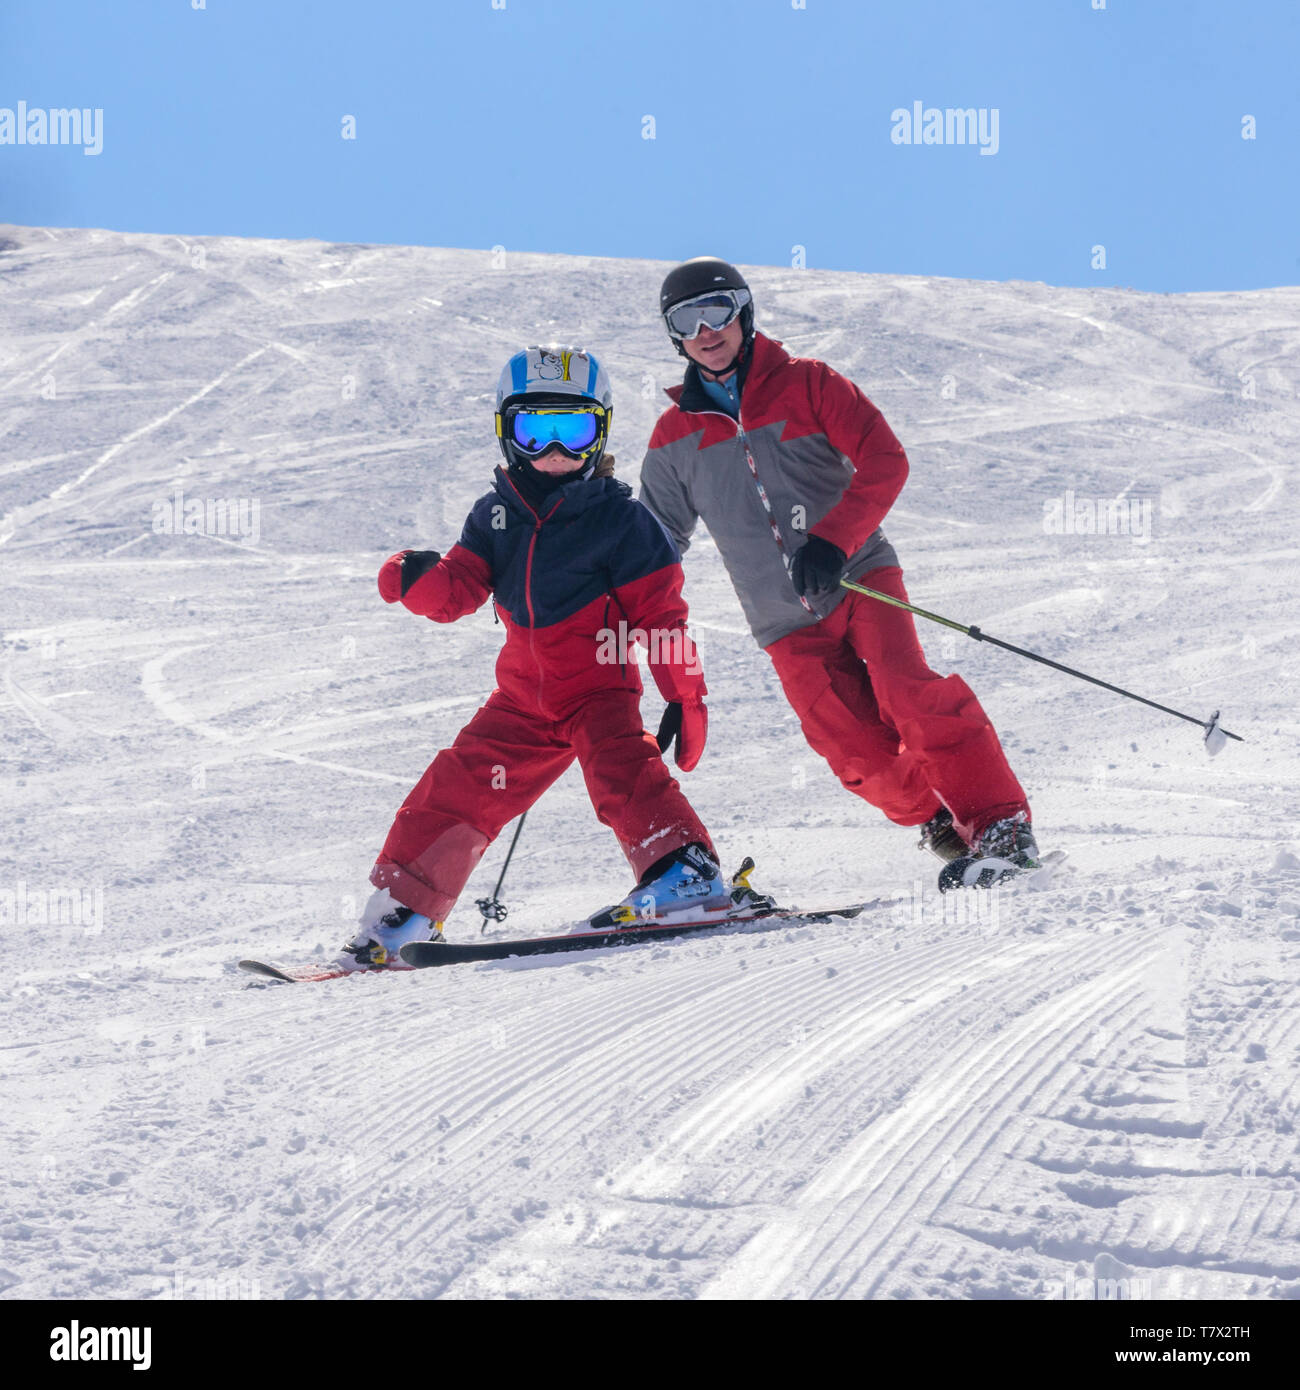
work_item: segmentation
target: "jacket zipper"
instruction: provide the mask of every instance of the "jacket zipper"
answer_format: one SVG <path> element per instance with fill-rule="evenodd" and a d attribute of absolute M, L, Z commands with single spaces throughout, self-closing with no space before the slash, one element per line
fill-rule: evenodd
<path fill-rule="evenodd" d="M 743 449 L 745 458 L 760 500 L 766 513 L 770 528 L 788 577 L 792 567 L 792 558 L 788 552 L 775 519 L 771 504 L 758 473 L 747 434 L 738 416 L 734 418 L 722 411 L 705 410 L 691 413 L 715 415 L 732 423 Z M 807 612 L 818 616 L 806 597 L 798 595 L 799 601 Z"/>
<path fill-rule="evenodd" d="M 535 643 L 535 616 L 531 596 L 531 576 L 536 544 L 544 522 L 552 517 L 562 503 L 562 497 L 545 517 L 541 517 L 533 510 L 533 514 L 536 519 L 526 559 L 525 582 L 525 598 L 529 621 L 529 644 L 530 656 L 537 671 L 538 691 L 539 708 L 543 702 L 544 679 L 541 665 L 536 658 Z"/>
<path fill-rule="evenodd" d="M 630 620 L 626 610 L 614 593 L 614 587 L 612 573 L 610 573 L 604 615 L 604 626 L 607 631 L 612 631 L 609 622 L 609 616 L 611 603 L 616 604 L 622 616 L 623 627 L 625 636 L 624 642 L 616 643 L 621 651 L 626 649 L 626 635 L 629 631 Z M 621 683 L 625 688 L 629 686 L 627 662 L 620 654 L 619 662 Z"/>

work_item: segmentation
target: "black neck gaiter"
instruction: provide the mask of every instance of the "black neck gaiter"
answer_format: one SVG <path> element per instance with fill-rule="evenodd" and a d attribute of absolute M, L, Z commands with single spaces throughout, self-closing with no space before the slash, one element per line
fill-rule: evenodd
<path fill-rule="evenodd" d="M 580 465 L 572 472 L 559 475 L 546 474 L 536 469 L 527 460 L 519 460 L 511 464 L 509 471 L 510 475 L 527 501 L 536 508 L 561 486 L 582 476 L 586 465 Z"/>

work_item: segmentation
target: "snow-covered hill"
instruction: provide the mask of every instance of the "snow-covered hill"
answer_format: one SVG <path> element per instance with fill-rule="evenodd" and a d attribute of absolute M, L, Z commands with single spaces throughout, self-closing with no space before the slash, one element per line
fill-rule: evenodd
<path fill-rule="evenodd" d="M 712 696 L 710 749 L 684 785 L 731 863 L 752 852 L 759 884 L 791 903 L 870 898 L 856 922 L 300 988 L 251 985 L 236 958 L 326 956 L 343 940 L 396 802 L 487 693 L 499 634 L 488 610 L 447 629 L 384 607 L 374 589 L 377 564 L 403 544 L 447 548 L 495 463 L 491 395 L 504 357 L 534 340 L 585 342 L 612 368 L 620 473 L 630 480 L 677 363 L 653 311 L 661 264 L 510 254 L 0 228 L 0 626 L 3 630 L 0 909 L 9 964 L 0 1085 L 1 1282 L 9 1296 L 883 1297 L 1294 1296 L 1300 1291 L 1297 1180 L 1300 905 L 1298 777 L 1300 290 L 1176 296 L 773 269 L 753 271 L 761 327 L 852 376 L 884 411 L 912 459 L 912 479 L 887 523 L 916 602 L 1204 717 L 1217 707 L 1246 740 L 1209 761 L 1194 728 L 933 626 L 921 634 L 934 666 L 966 675 L 994 719 L 1033 801 L 1040 844 L 1070 850 L 1070 870 L 1050 891 L 941 902 L 915 839 L 845 793 L 807 747 L 705 536 L 687 556 L 688 590 Z M 508 935 L 553 928 L 625 893 L 627 871 L 573 772 L 531 814 L 507 883 Z M 1061 534 L 1054 522 L 1123 495 L 1141 535 Z M 486 856 L 448 933 L 474 937 L 505 841 Z M 234 505 L 202 534 L 184 533 L 185 500 Z M 36 925 L 75 899 L 79 921 Z"/>

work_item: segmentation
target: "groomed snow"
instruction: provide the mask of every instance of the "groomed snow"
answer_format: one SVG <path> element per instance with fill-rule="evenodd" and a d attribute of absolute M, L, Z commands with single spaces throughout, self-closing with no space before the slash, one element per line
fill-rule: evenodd
<path fill-rule="evenodd" d="M 507 354 L 537 339 L 586 343 L 612 370 L 619 474 L 631 480 L 677 362 L 653 313 L 661 264 L 407 248 L 131 235 L 0 227 L 0 718 L 3 734 L 0 912 L 8 954 L 0 1084 L 0 1284 L 9 1298 L 258 1296 L 912 1298 L 1295 1297 L 1300 1291 L 1296 1146 L 1300 887 L 1298 776 L 1300 289 L 1189 296 L 773 269 L 752 272 L 762 328 L 852 376 L 880 406 L 910 453 L 912 479 L 887 523 L 915 602 L 1204 718 L 1246 737 L 1210 761 L 1196 728 L 933 626 L 920 634 L 934 666 L 963 673 L 983 699 L 1031 796 L 1041 845 L 1071 855 L 1055 888 L 940 901 L 915 839 L 841 788 L 806 746 L 705 535 L 686 558 L 687 588 L 711 694 L 710 748 L 684 784 L 730 865 L 753 853 L 758 884 L 794 904 L 871 900 L 856 922 L 321 985 L 265 986 L 236 971 L 238 957 L 326 958 L 344 938 L 396 803 L 486 694 L 500 634 L 487 610 L 448 628 L 384 607 L 373 577 L 400 546 L 448 548 L 496 461 L 490 395 Z M 554 929 L 628 891 L 627 869 L 571 771 L 531 813 L 506 885 L 507 936 Z M 176 493 L 257 505 L 256 537 L 155 532 Z M 1050 519 L 1123 494 L 1149 536 L 1052 533 Z M 473 878 L 448 935 L 473 937 L 506 848 L 502 838 Z M 82 921 L 36 925 L 74 894 Z"/>

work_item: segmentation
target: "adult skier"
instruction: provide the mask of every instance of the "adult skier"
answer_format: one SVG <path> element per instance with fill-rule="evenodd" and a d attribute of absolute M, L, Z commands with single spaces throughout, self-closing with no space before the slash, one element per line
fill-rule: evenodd
<path fill-rule="evenodd" d="M 406 942 L 434 939 L 487 845 L 577 759 L 599 820 L 613 830 L 639 882 L 624 903 L 642 920 L 688 907 L 693 915 L 729 909 L 732 900 L 709 835 L 674 781 L 640 715 L 641 676 L 610 636 L 620 619 L 623 634 L 648 634 L 650 671 L 675 717 L 677 766 L 689 772 L 702 756 L 707 733 L 706 686 L 687 629 L 680 560 L 663 528 L 613 475 L 606 451 L 613 399 L 605 372 L 592 354 L 570 348 L 534 346 L 516 353 L 503 368 L 496 393 L 496 429 L 506 466 L 496 468 L 493 488 L 476 503 L 450 552 L 402 550 L 385 562 L 378 579 L 382 599 L 437 622 L 451 622 L 479 608 L 491 595 L 506 637 L 496 667 L 497 687 L 449 747 L 439 753 L 399 810 L 369 879 L 375 888 L 340 962 L 355 970 L 392 967 Z"/>
<path fill-rule="evenodd" d="M 840 587 L 842 576 L 906 600 L 899 560 L 880 527 L 908 475 L 906 455 L 878 409 L 854 384 L 817 359 L 790 357 L 780 343 L 755 330 L 752 294 L 742 274 L 726 261 L 702 256 L 676 266 L 662 283 L 659 307 L 671 341 L 687 362 L 684 382 L 667 390 L 672 403 L 655 425 L 641 472 L 640 498 L 663 523 L 683 553 L 702 517 L 725 563 L 755 638 L 769 656 L 808 742 L 847 787 L 901 826 L 921 826 L 920 844 L 948 862 L 967 856 L 992 862 L 978 874 L 982 886 L 1038 862 L 1029 805 L 980 703 L 960 675 L 939 676 L 928 667 L 909 613 Z"/>

